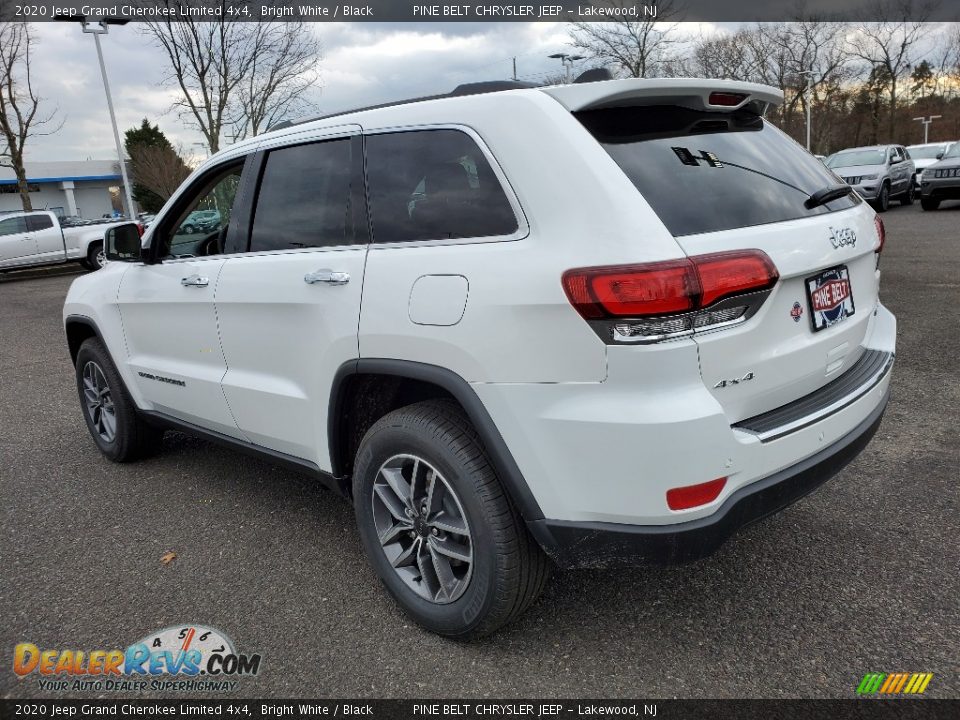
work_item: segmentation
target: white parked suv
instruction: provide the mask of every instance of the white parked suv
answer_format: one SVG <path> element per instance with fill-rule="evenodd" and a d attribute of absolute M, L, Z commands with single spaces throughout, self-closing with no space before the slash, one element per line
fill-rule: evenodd
<path fill-rule="evenodd" d="M 64 305 L 64 321 L 84 417 L 95 442 L 111 461 L 131 461 L 157 450 L 164 428 L 190 432 L 303 470 L 351 500 L 367 557 L 388 591 L 418 623 L 445 636 L 472 637 L 492 631 L 522 612 L 539 594 L 551 567 L 596 567 L 692 559 L 709 554 L 739 528 L 787 506 L 831 477 L 862 450 L 876 430 L 887 402 L 897 323 L 878 298 L 884 226 L 861 198 L 763 117 L 783 96 L 769 87 L 732 81 L 612 80 L 542 88 L 506 83 L 463 86 L 449 95 L 351 112 L 286 127 L 232 146 L 203 163 L 166 205 L 141 241 L 132 225 L 108 232 L 108 266 L 74 281 Z M 210 254 L 176 253 L 175 231 L 196 207 L 217 208 L 224 225 L 198 246 Z"/>

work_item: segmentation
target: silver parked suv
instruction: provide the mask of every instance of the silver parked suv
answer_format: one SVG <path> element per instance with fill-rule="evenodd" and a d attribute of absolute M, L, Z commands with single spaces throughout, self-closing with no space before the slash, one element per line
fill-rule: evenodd
<path fill-rule="evenodd" d="M 872 204 L 878 212 L 885 212 L 889 207 L 890 199 L 898 199 L 904 206 L 914 202 L 916 167 L 908 151 L 900 145 L 880 145 L 847 149 L 834 154 L 827 158 L 826 165 L 848 184 L 854 187 L 861 196 Z"/>

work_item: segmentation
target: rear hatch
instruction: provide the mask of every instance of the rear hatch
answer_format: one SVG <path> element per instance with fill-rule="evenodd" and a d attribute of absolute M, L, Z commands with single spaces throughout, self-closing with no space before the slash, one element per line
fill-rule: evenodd
<path fill-rule="evenodd" d="M 819 389 L 858 361 L 878 297 L 877 249 L 879 238 L 873 211 L 855 194 L 843 195 L 821 205 L 806 202 L 813 193 L 838 184 L 838 179 L 815 158 L 762 117 L 774 90 L 764 95 L 751 86 L 723 85 L 712 95 L 708 87 L 682 98 L 647 93 L 632 101 L 626 92 L 612 105 L 599 94 L 586 104 L 568 103 L 568 107 L 622 169 L 664 223 L 688 257 L 720 252 L 759 249 L 772 260 L 781 278 L 757 311 L 742 321 L 695 333 L 703 381 L 733 423 L 773 409 Z M 713 106 L 706 98 L 731 105 L 727 108 Z"/>

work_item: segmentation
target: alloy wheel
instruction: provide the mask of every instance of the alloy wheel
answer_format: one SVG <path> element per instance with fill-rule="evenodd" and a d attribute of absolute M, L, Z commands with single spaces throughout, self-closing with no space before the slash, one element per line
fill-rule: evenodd
<path fill-rule="evenodd" d="M 381 466 L 375 478 L 372 496 L 374 526 L 383 552 L 401 580 L 420 597 L 437 604 L 447 604 L 456 600 L 465 592 L 471 578 L 473 561 L 473 544 L 471 532 L 461 502 L 452 488 L 435 467 L 419 456 L 405 454 L 392 457 Z"/>
<path fill-rule="evenodd" d="M 109 386 L 102 370 L 96 362 L 90 361 L 83 368 L 83 389 L 85 409 L 95 431 L 104 442 L 109 443 L 114 442 L 117 427 L 116 412 Z"/>

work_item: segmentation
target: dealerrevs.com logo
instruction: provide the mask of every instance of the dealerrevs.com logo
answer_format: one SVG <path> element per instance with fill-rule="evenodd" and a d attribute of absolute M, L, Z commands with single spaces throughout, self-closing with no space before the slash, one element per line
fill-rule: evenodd
<path fill-rule="evenodd" d="M 260 669 L 261 655 L 238 653 L 231 639 L 217 629 L 195 624 L 169 627 L 149 635 L 123 650 L 116 649 L 108 650 L 42 649 L 33 643 L 20 643 L 14 648 L 13 671 L 22 679 L 35 677 L 42 691 L 101 691 L 114 692 L 175 691 L 226 692 L 236 691 L 241 676 L 256 676 Z"/>

